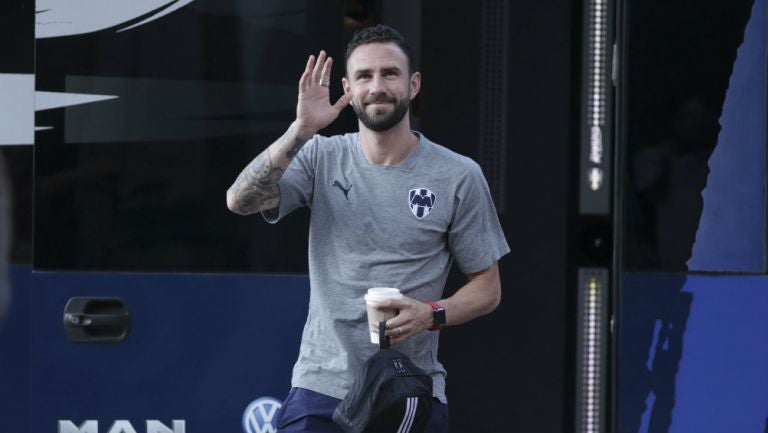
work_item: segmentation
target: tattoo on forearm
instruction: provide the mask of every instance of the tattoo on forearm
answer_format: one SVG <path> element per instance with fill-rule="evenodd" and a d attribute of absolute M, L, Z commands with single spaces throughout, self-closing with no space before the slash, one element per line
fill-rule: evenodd
<path fill-rule="evenodd" d="M 306 141 L 298 139 L 294 139 L 293 147 L 289 150 L 288 151 L 286 155 L 289 159 L 291 159 L 295 157 L 306 142 Z"/>
<path fill-rule="evenodd" d="M 231 189 L 233 194 L 235 194 L 239 212 L 248 214 L 253 213 L 261 209 L 267 209 L 275 207 L 279 204 L 279 190 L 278 181 L 284 171 L 279 167 L 274 167 L 269 150 L 267 149 L 246 167 L 235 182 Z"/>
<path fill-rule="evenodd" d="M 295 157 L 306 142 L 305 140 L 295 139 L 289 144 L 284 136 L 277 147 L 278 151 L 274 158 L 268 148 L 248 165 L 238 177 L 229 192 L 234 195 L 238 213 L 249 214 L 262 210 L 272 209 L 280 205 L 280 191 L 278 183 L 289 163 Z M 286 152 L 284 159 L 279 156 L 282 151 Z M 283 150 L 291 146 L 287 151 Z"/>

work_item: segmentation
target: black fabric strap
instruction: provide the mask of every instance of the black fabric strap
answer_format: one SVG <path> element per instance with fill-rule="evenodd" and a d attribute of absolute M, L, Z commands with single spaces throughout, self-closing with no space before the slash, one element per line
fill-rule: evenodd
<path fill-rule="evenodd" d="M 380 323 L 379 321 L 379 341 L 380 349 L 385 349 L 390 347 L 390 341 L 389 336 L 385 336 L 386 327 L 386 323 L 385 321 L 381 321 Z"/>

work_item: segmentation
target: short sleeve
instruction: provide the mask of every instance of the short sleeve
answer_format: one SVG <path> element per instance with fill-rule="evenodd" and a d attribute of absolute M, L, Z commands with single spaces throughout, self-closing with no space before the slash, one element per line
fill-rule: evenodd
<path fill-rule="evenodd" d="M 470 169 L 465 177 L 461 179 L 456 192 L 454 213 L 448 234 L 448 241 L 450 250 L 460 270 L 465 274 L 475 273 L 486 269 L 510 251 L 502 230 L 490 192 L 487 182 L 480 167 L 472 161 Z"/>
<path fill-rule="evenodd" d="M 280 207 L 262 211 L 263 216 L 267 222 L 274 224 L 297 208 L 306 206 L 311 208 L 314 188 L 315 171 L 317 159 L 317 147 L 320 136 L 316 135 L 302 147 L 281 178 L 278 184 L 280 191 Z"/>

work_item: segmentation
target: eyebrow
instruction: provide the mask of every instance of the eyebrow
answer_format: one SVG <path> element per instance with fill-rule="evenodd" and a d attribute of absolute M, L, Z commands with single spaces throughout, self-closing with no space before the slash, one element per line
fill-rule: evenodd
<path fill-rule="evenodd" d="M 396 66 L 391 66 L 389 67 L 385 67 L 381 68 L 382 73 L 393 72 L 397 73 L 401 73 L 401 70 Z M 363 74 L 370 74 L 373 70 L 369 68 L 366 69 L 359 69 L 355 71 L 354 72 L 354 76 L 359 76 Z"/>
<path fill-rule="evenodd" d="M 399 74 L 401 72 L 399 68 L 395 66 L 391 67 L 388 67 L 382 68 L 382 72 L 394 72 Z"/>

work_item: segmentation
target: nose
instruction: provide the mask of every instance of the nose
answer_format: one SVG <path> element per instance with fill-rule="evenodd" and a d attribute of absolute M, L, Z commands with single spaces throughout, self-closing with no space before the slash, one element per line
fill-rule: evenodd
<path fill-rule="evenodd" d="M 373 95 L 377 95 L 385 92 L 384 80 L 379 74 L 375 74 L 372 78 L 369 89 L 369 94 Z"/>

